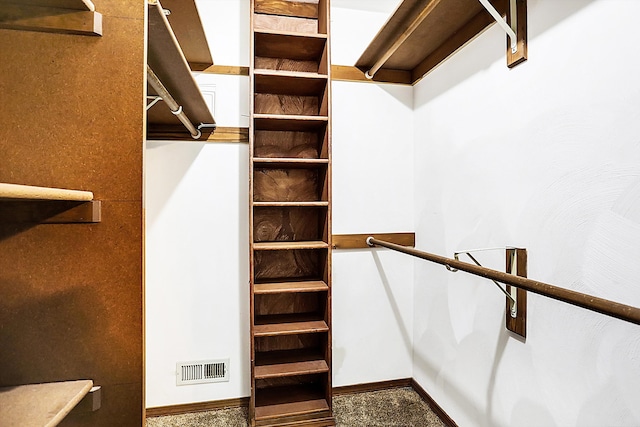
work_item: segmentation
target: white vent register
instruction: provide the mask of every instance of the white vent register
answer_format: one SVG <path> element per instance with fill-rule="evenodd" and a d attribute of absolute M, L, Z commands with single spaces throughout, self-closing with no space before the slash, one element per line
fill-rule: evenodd
<path fill-rule="evenodd" d="M 206 383 L 225 382 L 229 382 L 229 359 L 224 359 L 220 360 L 214 360 L 183 362 L 178 362 L 176 368 L 176 386 L 185 385 Z"/>

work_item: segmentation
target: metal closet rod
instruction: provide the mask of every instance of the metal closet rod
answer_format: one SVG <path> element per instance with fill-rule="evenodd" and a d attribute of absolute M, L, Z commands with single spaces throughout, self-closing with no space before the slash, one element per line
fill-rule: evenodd
<path fill-rule="evenodd" d="M 147 75 L 149 84 L 152 86 L 158 95 L 167 105 L 171 111 L 183 124 L 189 131 L 193 139 L 199 139 L 202 134 L 200 130 L 196 128 L 183 111 L 182 107 L 177 103 L 157 76 L 153 71 L 149 65 L 147 65 Z"/>
<path fill-rule="evenodd" d="M 635 307 L 622 304 L 586 294 L 558 287 L 542 282 L 471 264 L 388 242 L 369 237 L 365 240 L 369 246 L 379 246 L 403 253 L 456 269 L 485 278 L 493 280 L 528 291 L 553 299 L 574 305 L 628 322 L 640 325 L 640 309 Z"/>

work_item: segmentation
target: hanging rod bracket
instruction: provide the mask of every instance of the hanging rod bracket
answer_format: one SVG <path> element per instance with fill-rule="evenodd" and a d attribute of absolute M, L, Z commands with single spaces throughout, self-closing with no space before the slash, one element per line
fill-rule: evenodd
<path fill-rule="evenodd" d="M 527 0 L 509 0 L 509 6 L 506 11 L 506 21 L 502 16 L 490 2 L 489 0 L 478 0 L 482 5 L 504 31 L 508 37 L 507 66 L 511 68 L 527 60 Z"/>

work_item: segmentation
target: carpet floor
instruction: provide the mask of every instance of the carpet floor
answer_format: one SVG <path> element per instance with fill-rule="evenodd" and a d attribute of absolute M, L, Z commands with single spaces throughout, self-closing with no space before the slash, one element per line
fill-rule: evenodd
<path fill-rule="evenodd" d="M 337 427 L 441 427 L 445 426 L 429 407 L 412 388 L 397 388 L 396 389 L 341 395 L 333 397 L 333 411 Z M 187 427 L 196 426 L 219 427 L 248 427 L 247 408 L 232 408 L 220 410 L 179 415 L 147 418 L 147 427 Z"/>

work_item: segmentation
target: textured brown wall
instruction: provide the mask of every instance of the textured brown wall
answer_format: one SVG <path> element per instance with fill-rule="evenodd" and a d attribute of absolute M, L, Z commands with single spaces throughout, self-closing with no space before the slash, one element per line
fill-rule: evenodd
<path fill-rule="evenodd" d="M 102 408 L 95 413 L 70 416 L 62 425 L 109 426 L 141 426 L 143 422 L 143 224 L 142 181 L 144 113 L 144 21 L 145 1 L 95 0 L 96 10 L 103 14 L 103 37 L 96 37 L 0 30 L 0 182 L 90 190 L 102 202 L 102 222 L 98 224 L 30 225 L 0 223 L 0 386 L 88 378 L 103 386 Z"/>

